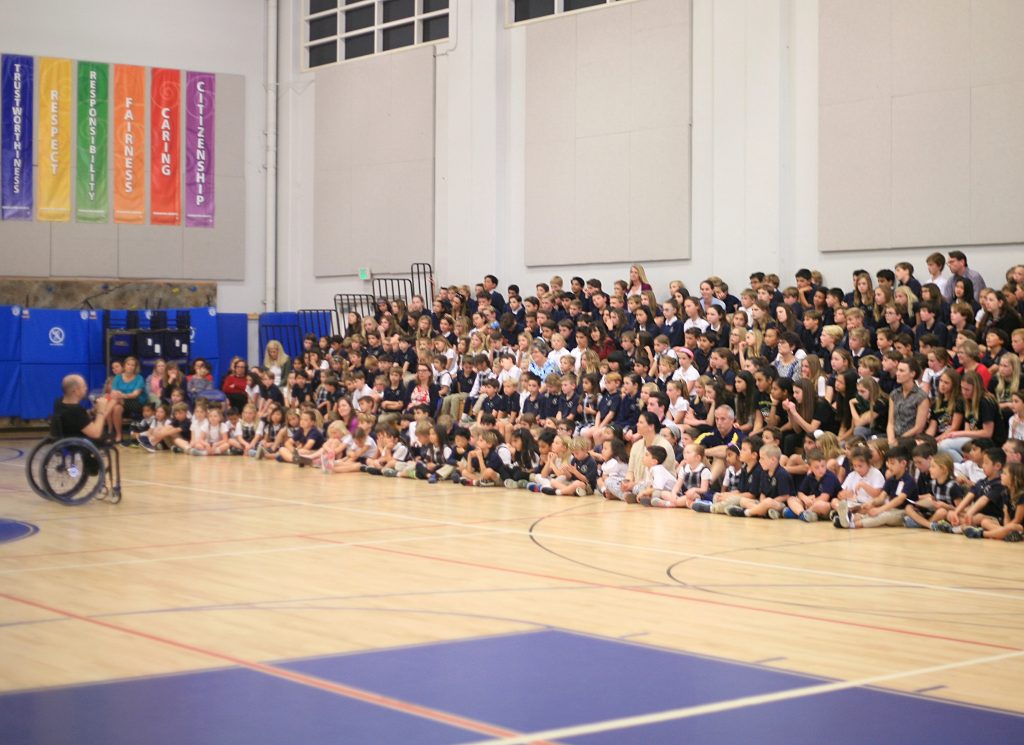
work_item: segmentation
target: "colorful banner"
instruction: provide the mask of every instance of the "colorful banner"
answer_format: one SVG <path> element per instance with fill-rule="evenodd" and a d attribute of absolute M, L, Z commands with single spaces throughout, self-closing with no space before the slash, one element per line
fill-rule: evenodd
<path fill-rule="evenodd" d="M 33 84 L 34 60 L 31 56 L 3 55 L 2 60 L 2 94 L 0 98 L 2 102 L 0 153 L 0 214 L 3 220 L 31 220 L 33 200 Z"/>
<path fill-rule="evenodd" d="M 114 65 L 114 199 L 113 216 L 116 223 L 143 223 L 145 219 L 145 83 L 145 68 L 138 66 Z"/>
<path fill-rule="evenodd" d="M 185 227 L 213 227 L 215 210 L 214 151 L 215 107 L 215 76 L 211 73 L 188 72 L 186 78 L 185 213 Z"/>
<path fill-rule="evenodd" d="M 151 74 L 151 223 L 159 225 L 176 225 L 180 223 L 181 211 L 180 92 L 181 80 L 180 71 L 153 67 Z"/>
<path fill-rule="evenodd" d="M 72 153 L 71 149 L 72 65 L 70 59 L 39 58 L 39 100 L 38 132 L 39 138 L 37 219 L 45 221 L 69 221 L 71 212 L 70 182 Z"/>
<path fill-rule="evenodd" d="M 109 65 L 87 62 L 78 62 L 78 96 L 76 200 L 75 209 L 77 222 L 107 223 L 109 210 L 108 173 L 109 87 Z"/>

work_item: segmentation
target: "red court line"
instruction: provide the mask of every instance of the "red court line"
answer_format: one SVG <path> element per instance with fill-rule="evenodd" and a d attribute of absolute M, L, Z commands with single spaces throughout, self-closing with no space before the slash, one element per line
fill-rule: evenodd
<path fill-rule="evenodd" d="M 519 732 L 509 730 L 465 717 L 342 684 L 336 683 L 271 665 L 247 660 L 224 653 L 86 616 L 38 602 L 0 592 L 0 598 L 80 621 L 216 659 L 263 674 L 343 696 L 374 705 L 490 736 L 505 738 L 522 736 Z M 536 741 L 537 745 L 553 745 L 542 741 Z"/>
<path fill-rule="evenodd" d="M 941 635 L 918 631 L 844 620 L 704 598 L 690 597 L 649 589 L 614 585 L 480 563 L 369 545 L 357 544 L 344 545 L 381 552 L 460 565 L 475 568 L 491 570 L 570 583 L 574 585 L 585 585 L 600 589 L 609 589 L 662 597 L 674 600 L 750 611 L 785 617 L 903 635 L 1010 651 L 1024 651 L 1018 647 Z M 314 539 L 331 542 L 327 537 Z"/>

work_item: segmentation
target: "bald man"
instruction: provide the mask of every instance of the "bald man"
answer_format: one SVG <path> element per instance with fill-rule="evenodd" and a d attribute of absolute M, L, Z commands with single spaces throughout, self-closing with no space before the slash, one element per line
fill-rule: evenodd
<path fill-rule="evenodd" d="M 105 398 L 98 399 L 94 408 L 95 416 L 91 418 L 89 412 L 81 406 L 81 402 L 88 395 L 88 389 L 84 378 L 77 374 L 69 374 L 62 379 L 62 398 L 55 402 L 51 424 L 51 435 L 55 436 L 70 437 L 83 436 L 93 440 L 100 440 L 103 435 L 106 417 L 111 403 Z"/>

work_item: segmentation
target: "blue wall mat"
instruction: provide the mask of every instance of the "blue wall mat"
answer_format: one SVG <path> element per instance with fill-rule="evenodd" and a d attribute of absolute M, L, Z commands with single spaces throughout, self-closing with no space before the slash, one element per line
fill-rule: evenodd
<path fill-rule="evenodd" d="M 219 313 L 217 317 L 217 322 L 219 346 L 219 356 L 226 366 L 233 357 L 237 356 L 248 361 L 248 315 L 243 313 L 233 313 L 229 314 Z M 225 369 L 224 374 L 230 371 Z"/>
<path fill-rule="evenodd" d="M 262 365 L 264 352 L 267 342 L 275 338 L 282 342 L 286 353 L 292 358 L 300 351 L 301 339 L 301 334 L 296 334 L 297 340 L 289 336 L 282 338 L 280 334 L 275 331 L 274 326 L 298 326 L 298 317 L 296 312 L 279 312 L 277 313 L 264 313 L 260 315 L 259 324 L 259 348 L 257 356 L 258 364 Z"/>
<path fill-rule="evenodd" d="M 21 395 L 19 389 L 21 363 L 13 361 L 0 361 L 0 416 L 21 416 Z"/>
<path fill-rule="evenodd" d="M 20 306 L 14 306 L 0 305 L 0 360 L 21 360 L 21 325 L 20 316 L 21 310 Z"/>
<path fill-rule="evenodd" d="M 87 363 L 77 364 L 21 364 L 21 374 L 23 381 L 32 381 L 31 385 L 21 386 L 21 417 L 25 419 L 36 419 L 49 418 L 52 413 L 54 401 L 61 396 L 61 381 L 65 375 L 75 372 L 87 377 L 89 371 Z"/>
<path fill-rule="evenodd" d="M 97 389 L 102 389 L 106 381 L 107 375 L 107 370 L 102 362 L 98 364 L 90 364 L 88 367 L 87 381 L 90 391 Z"/>
<path fill-rule="evenodd" d="M 92 364 L 103 364 L 105 360 L 104 343 L 104 331 L 103 326 L 106 311 L 101 310 L 97 311 L 88 311 L 88 317 L 86 321 L 86 325 L 88 332 L 88 361 Z"/>
<path fill-rule="evenodd" d="M 217 313 L 215 308 L 192 308 L 190 312 L 190 322 L 193 330 L 190 354 L 191 359 L 198 357 L 210 358 L 219 356 L 218 351 Z"/>
<path fill-rule="evenodd" d="M 22 312 L 22 332 L 21 359 L 22 363 L 41 364 L 61 364 L 68 365 L 89 362 L 89 327 L 88 314 L 84 311 L 55 310 L 45 309 L 29 309 Z"/>

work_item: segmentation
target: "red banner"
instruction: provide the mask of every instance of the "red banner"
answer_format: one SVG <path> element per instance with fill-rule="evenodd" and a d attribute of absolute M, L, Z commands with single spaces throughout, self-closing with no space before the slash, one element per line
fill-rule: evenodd
<path fill-rule="evenodd" d="M 180 146 L 181 128 L 180 104 L 181 75 L 179 70 L 152 68 L 151 88 L 151 223 L 159 225 L 179 225 L 181 218 L 181 150 Z"/>

